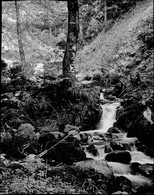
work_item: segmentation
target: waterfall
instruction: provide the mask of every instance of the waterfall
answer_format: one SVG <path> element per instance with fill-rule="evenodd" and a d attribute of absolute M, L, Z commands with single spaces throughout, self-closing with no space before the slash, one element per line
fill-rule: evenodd
<path fill-rule="evenodd" d="M 120 106 L 120 103 L 118 102 L 116 102 L 114 103 L 101 105 L 103 112 L 101 119 L 98 125 L 98 130 L 103 133 L 106 133 L 109 128 L 113 126 L 113 124 L 116 120 L 116 111 L 118 106 Z"/>
<path fill-rule="evenodd" d="M 87 143 L 85 147 L 85 151 L 87 158 L 90 158 L 94 160 L 98 160 L 105 159 L 105 156 L 109 153 L 105 153 L 105 151 L 111 152 L 113 149 L 109 140 L 106 138 L 108 129 L 113 126 L 113 125 L 116 120 L 116 113 L 117 109 L 120 104 L 119 102 L 109 102 L 111 101 L 105 99 L 103 93 L 100 94 L 100 99 L 103 103 L 106 102 L 106 103 L 100 105 L 103 111 L 102 114 L 100 121 L 97 125 L 97 128 L 94 130 L 80 132 L 80 134 L 84 134 L 89 137 Z M 115 176 L 123 176 L 127 178 L 131 181 L 133 187 L 137 188 L 136 187 L 144 185 L 151 185 L 151 180 L 140 174 L 134 175 L 132 173 L 131 163 L 136 162 L 140 163 L 141 164 L 150 163 L 148 164 L 153 164 L 153 159 L 142 152 L 136 150 L 135 143 L 137 139 L 136 137 L 127 137 L 127 133 L 120 132 L 122 133 L 112 133 L 113 138 L 115 136 L 112 140 L 115 144 L 120 145 L 124 144 L 129 152 L 131 156 L 131 162 L 128 164 L 124 164 L 119 162 L 107 162 L 108 165 L 112 170 Z M 143 115 L 152 125 L 154 123 L 153 122 L 151 118 L 151 111 L 148 107 L 147 109 Z M 93 155 L 87 148 L 87 146 L 92 144 L 94 146 L 97 151 L 97 155 Z M 107 148 L 107 150 L 104 149 Z"/>
<path fill-rule="evenodd" d="M 103 111 L 102 116 L 98 125 L 97 124 L 97 128 L 96 130 L 92 130 L 80 132 L 81 134 L 84 133 L 92 134 L 97 132 L 100 133 L 107 133 L 107 131 L 111 126 L 112 128 L 113 124 L 116 120 L 116 111 L 118 106 L 120 106 L 120 103 L 118 102 L 113 102 L 115 103 L 110 103 L 109 105 L 109 103 L 102 105 L 101 106 L 101 107 Z"/>

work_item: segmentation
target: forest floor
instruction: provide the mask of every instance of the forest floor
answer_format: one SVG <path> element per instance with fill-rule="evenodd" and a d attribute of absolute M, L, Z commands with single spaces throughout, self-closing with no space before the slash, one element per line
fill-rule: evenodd
<path fill-rule="evenodd" d="M 103 84 L 98 86 L 88 86 L 78 91 L 75 89 L 71 97 L 72 103 L 67 95 L 63 90 L 63 85 L 57 84 L 55 80 L 43 88 L 34 85 L 34 90 L 32 82 L 28 82 L 23 79 L 20 86 L 20 79 L 13 83 L 16 92 L 11 92 L 12 82 L 10 89 L 11 93 L 3 93 L 2 102 L 4 104 L 3 111 L 2 131 L 4 147 L 8 151 L 13 148 L 6 146 L 14 135 L 17 138 L 24 138 L 15 141 L 12 146 L 18 145 L 18 141 L 23 147 L 17 152 L 25 151 L 32 142 L 27 144 L 22 142 L 28 135 L 31 140 L 35 127 L 33 120 L 40 126 L 35 129 L 40 133 L 43 132 L 42 134 L 53 130 L 58 123 L 69 120 L 76 121 L 75 125 L 78 127 L 80 123 L 81 115 L 85 118 L 91 118 L 85 122 L 90 124 L 96 122 L 92 120 L 94 115 L 99 115 L 99 109 L 93 104 L 89 100 L 92 96 L 98 104 L 97 100 L 99 97 Z M 121 69 L 121 73 L 125 72 L 125 67 L 121 68 L 122 64 L 128 59 L 128 65 L 132 63 L 135 59 L 139 58 L 141 67 L 145 66 L 146 70 L 141 70 L 141 80 L 145 87 L 139 89 L 134 85 L 130 90 L 128 88 L 128 82 L 125 74 L 122 79 L 125 81 L 126 87 L 124 93 L 127 97 L 123 100 L 126 105 L 123 111 L 119 111 L 118 115 L 123 114 L 127 108 L 129 108 L 126 112 L 130 109 L 134 109 L 138 111 L 138 108 L 146 107 L 144 104 L 141 90 L 150 90 L 144 100 L 149 100 L 151 97 L 152 79 L 152 60 L 151 45 L 144 49 L 149 51 L 149 56 L 145 59 L 138 57 L 140 50 L 140 42 L 137 41 L 137 37 L 140 33 L 145 32 L 146 26 L 150 27 L 147 38 L 151 36 L 151 20 L 153 9 L 153 4 L 152 0 L 148 0 L 137 3 L 137 5 L 115 22 L 112 28 L 105 32 L 101 32 L 95 40 L 89 45 L 85 46 L 84 50 L 80 51 L 75 62 L 76 69 L 82 78 L 88 75 L 92 76 L 96 72 L 100 71 L 103 68 L 110 72 L 114 69 L 117 74 L 118 65 Z M 29 194 L 33 193 L 40 194 L 67 194 L 110 194 L 115 191 L 109 187 L 114 186 L 113 181 L 116 182 L 109 167 L 103 164 L 104 173 L 96 172 L 90 167 L 87 172 L 85 170 L 72 167 L 68 165 L 64 165 L 49 166 L 46 161 L 36 157 L 33 153 L 37 147 L 34 143 L 32 147 L 33 151 L 31 154 L 31 148 L 28 156 L 20 161 L 16 158 L 8 160 L 1 154 L 0 174 L 1 186 L 0 194 L 19 193 Z M 58 151 L 58 157 L 64 158 L 68 156 L 71 158 L 71 154 L 66 149 L 67 143 L 72 144 L 71 138 L 65 143 L 61 143 L 61 147 Z M 144 128 L 149 129 L 149 124 L 145 127 L 142 125 L 145 121 L 138 127 L 140 135 L 140 129 L 142 129 L 142 138 L 144 141 L 144 135 L 149 137 L 150 143 L 153 138 L 153 135 L 150 141 L 150 134 L 144 132 Z M 134 116 L 128 113 L 129 117 L 122 118 L 122 125 L 134 122 Z M 77 143 L 73 141 L 73 144 L 77 144 L 76 158 L 84 156 Z M 45 148 L 38 149 L 37 154 L 45 150 L 51 140 L 47 137 L 50 140 L 45 140 Z M 134 88 L 141 92 L 141 97 L 133 92 Z M 59 139 L 66 135 L 58 131 Z M 7 75 L 4 75 L 4 83 L 7 84 Z M 105 176 L 106 173 L 111 181 L 109 183 Z M 16 105 L 22 105 L 21 109 L 16 109 Z M 41 126 L 41 119 L 47 123 Z M 133 57 L 127 59 L 130 52 Z M 153 108 L 150 101 L 151 111 L 153 114 Z M 10 94 L 12 102 L 7 99 Z M 129 51 L 125 56 L 126 47 Z M 70 150 L 76 147 L 73 145 Z M 119 60 L 122 61 L 120 67 Z M 4 86 L 4 91 L 8 88 Z M 129 100 L 132 104 L 130 108 Z M 62 106 L 58 104 L 62 101 Z M 83 142 L 88 138 L 83 138 Z M 69 101 L 69 107 L 66 105 Z M 102 77 L 103 82 L 106 80 Z M 26 112 L 29 114 L 27 118 Z M 35 119 L 31 117 L 35 115 Z M 27 135 L 22 132 L 27 132 Z M 16 136 L 19 132 L 19 137 Z M 127 185 L 130 182 L 126 181 Z M 10 106 L 7 111 L 8 105 Z M 77 141 L 74 137 L 73 140 Z M 55 151 L 52 152 L 53 156 Z M 128 70 L 131 72 L 131 68 Z M 83 97 L 84 101 L 81 101 Z M 97 165 L 100 172 L 99 166 Z M 76 102 L 74 103 L 74 98 Z M 57 105 L 57 110 L 55 109 Z M 130 192 L 129 194 L 134 194 Z"/>

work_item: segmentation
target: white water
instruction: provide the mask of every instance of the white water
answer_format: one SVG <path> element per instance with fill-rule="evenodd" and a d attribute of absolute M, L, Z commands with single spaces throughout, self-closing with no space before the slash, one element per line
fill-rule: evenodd
<path fill-rule="evenodd" d="M 152 183 L 150 179 L 140 175 L 125 174 L 122 174 L 122 176 L 123 176 L 130 180 L 132 184 L 133 187 L 136 187 L 146 185 L 148 186 Z M 114 174 L 117 176 L 121 176 L 121 174 Z"/>
<path fill-rule="evenodd" d="M 85 149 L 86 155 L 87 158 L 91 158 L 95 160 L 99 160 L 104 159 L 107 154 L 107 153 L 104 152 L 104 149 L 105 145 L 95 145 L 96 150 L 97 148 L 98 154 L 99 155 L 95 156 L 94 155 L 90 153 Z"/>
<path fill-rule="evenodd" d="M 116 103 L 108 104 L 101 105 L 103 112 L 100 122 L 98 125 L 98 130 L 99 128 L 102 133 L 106 133 L 109 128 L 113 126 L 113 124 L 116 120 L 116 111 L 118 106 L 120 106 L 120 103 L 118 102 L 114 102 Z"/>
<path fill-rule="evenodd" d="M 110 168 L 112 168 L 114 174 L 123 174 L 121 175 L 125 174 L 129 174 L 131 171 L 130 167 L 128 166 L 130 165 L 120 163 L 118 162 L 107 162 L 107 164 L 108 164 Z"/>
<path fill-rule="evenodd" d="M 138 151 L 130 151 L 131 156 L 132 158 L 131 162 L 137 162 L 141 164 L 150 163 L 148 164 L 153 164 L 154 162 L 154 160 L 150 157 L 146 155 L 142 152 Z"/>
<path fill-rule="evenodd" d="M 86 133 L 88 134 L 90 138 L 88 143 L 94 145 L 98 152 L 98 153 L 97 157 L 87 151 L 85 147 L 85 150 L 87 158 L 91 158 L 95 160 L 105 159 L 105 156 L 108 154 L 104 152 L 105 145 L 109 145 L 110 148 L 110 143 L 106 141 L 102 140 L 100 135 L 107 133 L 108 129 L 113 126 L 113 124 L 116 120 L 116 115 L 117 107 L 121 105 L 120 104 L 119 102 L 115 102 L 113 103 L 108 103 L 101 105 L 103 111 L 101 119 L 98 125 L 96 130 L 85 131 L 79 133 L 82 134 Z M 144 185 L 149 185 L 151 184 L 151 180 L 141 175 L 132 175 L 131 172 L 130 164 L 125 164 L 117 162 L 107 162 L 108 165 L 112 170 L 115 176 L 124 176 L 130 180 L 132 184 L 133 187 L 136 187 Z M 136 162 L 143 164 L 147 163 L 152 164 L 154 163 L 154 160 L 150 157 L 146 155 L 142 152 L 136 150 L 135 143 L 137 139 L 136 137 L 132 137 L 128 138 L 126 133 L 113 133 L 114 136 L 114 134 L 119 137 L 112 140 L 120 144 L 126 144 L 130 146 L 129 148 L 132 160 L 131 159 L 131 163 Z M 151 119 L 151 113 L 149 109 L 147 109 L 143 114 L 146 119 L 152 124 L 153 122 Z M 108 102 L 110 101 L 106 100 L 108 101 L 105 100 L 103 93 L 100 94 L 100 99 L 105 101 Z"/>
<path fill-rule="evenodd" d="M 80 132 L 80 134 L 85 133 L 92 134 L 97 132 L 98 133 L 106 133 L 109 128 L 113 126 L 113 124 L 116 120 L 116 111 L 118 106 L 120 106 L 120 103 L 118 102 L 113 102 L 115 103 L 110 103 L 109 105 L 109 103 L 102 105 L 101 105 L 103 112 L 102 116 L 98 125 L 97 124 L 97 129 L 95 130 L 86 131 Z"/>

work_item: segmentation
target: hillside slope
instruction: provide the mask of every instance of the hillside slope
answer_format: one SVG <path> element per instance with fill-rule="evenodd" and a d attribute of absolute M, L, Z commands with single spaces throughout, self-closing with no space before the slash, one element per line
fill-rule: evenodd
<path fill-rule="evenodd" d="M 134 39 L 135 42 L 136 37 L 134 36 L 133 38 L 132 34 L 137 27 L 139 26 L 142 21 L 142 24 L 145 20 L 146 21 L 150 16 L 152 21 L 153 13 L 153 2 L 152 0 L 148 0 L 140 2 L 139 2 L 135 7 L 124 15 L 120 19 L 116 21 L 112 28 L 105 32 L 102 31 L 98 36 L 90 45 L 86 46 L 83 50 L 79 52 L 74 63 L 76 70 L 80 75 L 81 77 L 87 75 L 91 75 L 95 72 L 97 72 L 103 68 L 104 69 L 108 71 L 110 71 L 114 68 L 115 68 L 114 64 L 112 63 L 116 55 L 119 48 L 126 49 L 121 46 L 126 43 L 129 38 L 130 42 L 134 41 L 130 39 Z M 138 49 L 138 43 L 134 46 Z"/>

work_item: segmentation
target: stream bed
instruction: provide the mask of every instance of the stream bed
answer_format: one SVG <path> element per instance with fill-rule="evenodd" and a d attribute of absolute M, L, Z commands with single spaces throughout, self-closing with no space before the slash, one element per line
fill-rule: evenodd
<path fill-rule="evenodd" d="M 113 127 L 113 125 L 116 120 L 116 114 L 117 110 L 120 106 L 120 102 L 114 102 L 110 103 L 106 103 L 101 106 L 103 111 L 101 119 L 97 126 L 96 130 L 83 131 L 79 133 L 82 134 L 82 137 L 87 136 L 87 144 L 84 144 L 84 149 L 87 158 L 95 160 L 95 161 L 100 160 L 106 160 L 107 164 L 111 168 L 113 172 L 115 177 L 122 176 L 130 180 L 133 187 L 135 189 L 140 186 L 153 186 L 152 182 L 154 177 L 154 160 L 149 156 L 148 156 L 142 152 L 137 150 L 135 143 L 139 140 L 135 137 L 127 137 L 127 132 L 121 132 L 113 133 L 107 130 Z M 103 94 L 101 97 L 103 98 Z"/>

